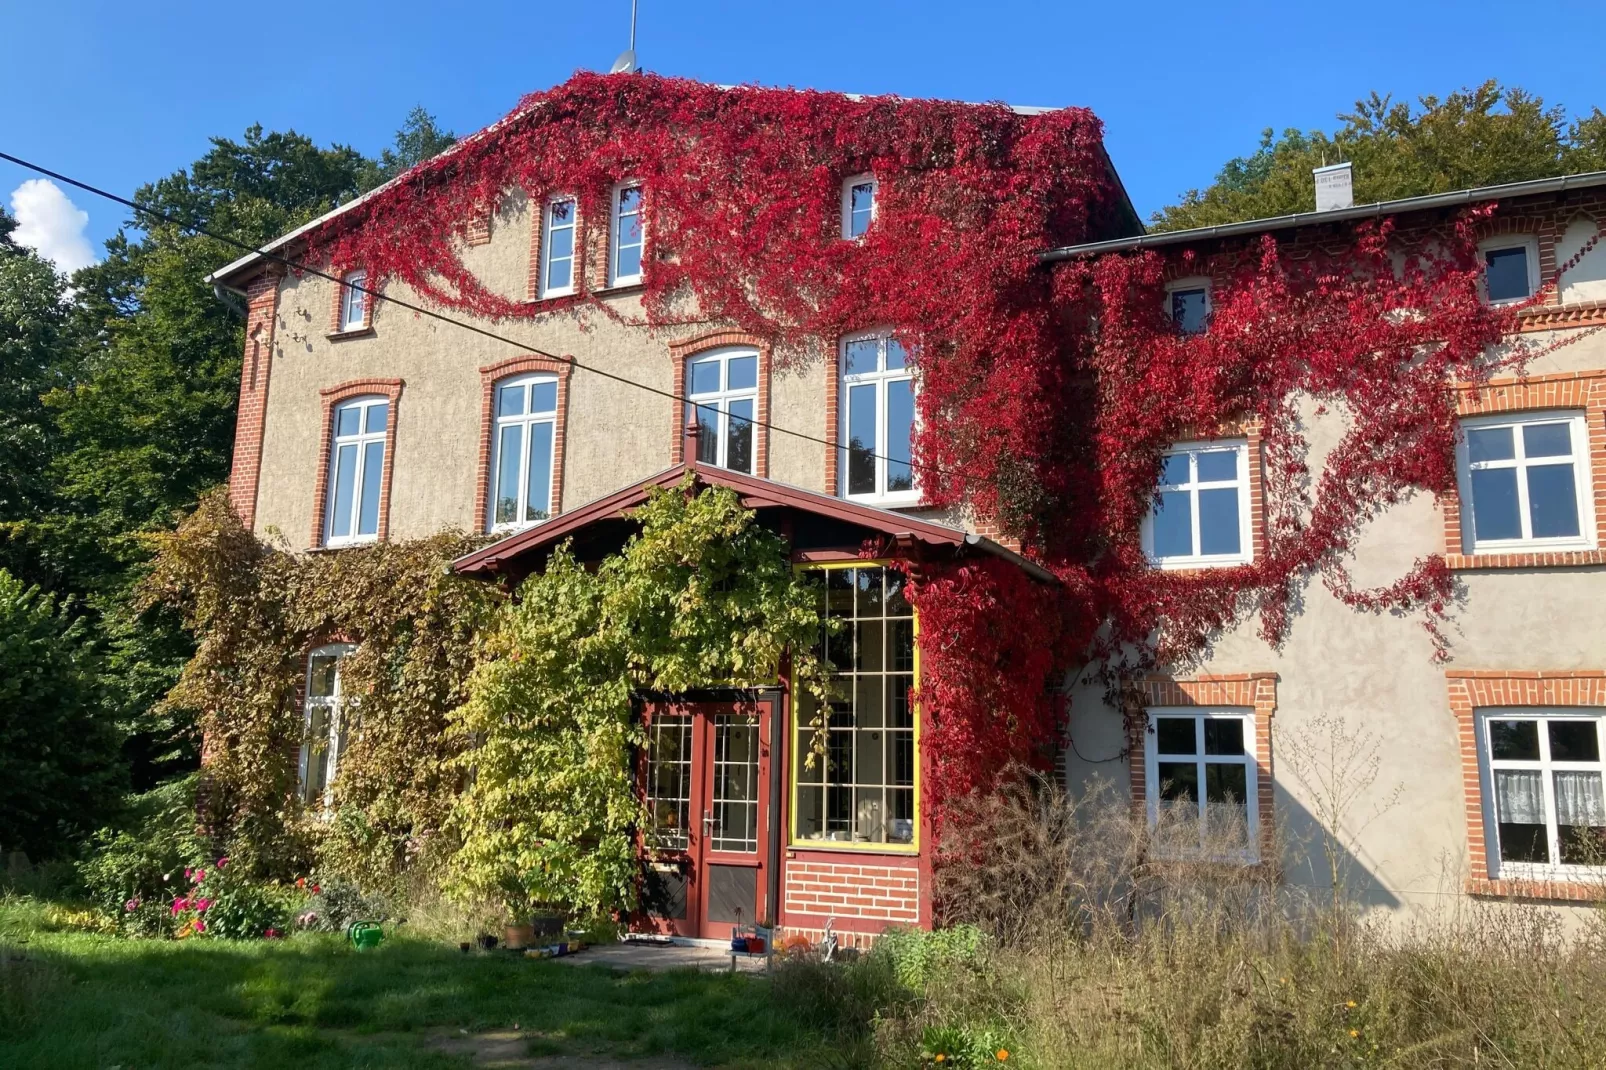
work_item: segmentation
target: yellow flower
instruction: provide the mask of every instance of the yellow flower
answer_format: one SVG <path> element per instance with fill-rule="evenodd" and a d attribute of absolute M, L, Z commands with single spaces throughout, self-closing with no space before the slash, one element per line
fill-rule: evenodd
<path fill-rule="evenodd" d="M 940 1063 L 946 1061 L 946 1057 L 944 1053 L 939 1053 L 934 1056 L 934 1061 Z"/>
<path fill-rule="evenodd" d="M 1357 1001 L 1351 1000 L 1346 1003 L 1347 1008 L 1353 1009 L 1357 1007 Z"/>
<path fill-rule="evenodd" d="M 1352 1029 L 1349 1032 L 1351 1037 L 1355 1038 L 1359 1036 L 1358 1030 Z"/>

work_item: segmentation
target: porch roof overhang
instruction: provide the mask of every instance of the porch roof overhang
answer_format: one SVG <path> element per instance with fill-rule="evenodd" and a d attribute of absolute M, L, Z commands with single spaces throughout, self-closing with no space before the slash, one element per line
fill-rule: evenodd
<path fill-rule="evenodd" d="M 606 527 L 615 529 L 620 544 L 631 527 L 630 514 L 646 500 L 653 489 L 677 487 L 690 472 L 698 487 L 721 486 L 733 491 L 744 508 L 762 511 L 777 510 L 807 515 L 861 530 L 864 538 L 880 537 L 958 552 L 973 550 L 1010 562 L 1041 582 L 1058 583 L 1058 578 L 1037 563 L 985 536 L 903 513 L 849 501 L 772 480 L 693 463 L 681 463 L 648 478 L 534 526 L 518 531 L 452 562 L 450 568 L 457 573 L 484 578 L 526 575 L 536 570 L 549 552 L 565 539 Z"/>

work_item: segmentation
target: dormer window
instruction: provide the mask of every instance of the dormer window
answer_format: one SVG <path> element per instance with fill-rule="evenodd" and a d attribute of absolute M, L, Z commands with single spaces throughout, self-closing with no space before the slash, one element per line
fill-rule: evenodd
<path fill-rule="evenodd" d="M 355 271 L 343 276 L 342 285 L 341 306 L 339 328 L 341 332 L 359 331 L 366 327 L 367 294 L 363 288 L 366 282 L 366 271 Z"/>
<path fill-rule="evenodd" d="M 847 239 L 856 239 L 866 233 L 874 219 L 877 184 L 871 175 L 859 175 L 849 179 L 844 183 L 842 198 L 842 215 L 843 237 Z"/>
<path fill-rule="evenodd" d="M 1207 328 L 1211 307 L 1209 282 L 1205 279 L 1194 278 L 1175 281 L 1168 285 L 1166 290 L 1167 314 L 1183 334 L 1190 335 L 1202 333 Z"/>
<path fill-rule="evenodd" d="M 1480 246 L 1484 264 L 1484 281 L 1487 298 L 1491 304 L 1499 304 L 1526 301 L 1538 291 L 1537 244 L 1532 237 L 1518 236 L 1487 241 Z"/>
<path fill-rule="evenodd" d="M 577 203 L 572 196 L 550 198 L 544 212 L 540 257 L 540 271 L 538 297 L 543 299 L 568 295 L 574 293 L 575 246 L 577 215 Z"/>

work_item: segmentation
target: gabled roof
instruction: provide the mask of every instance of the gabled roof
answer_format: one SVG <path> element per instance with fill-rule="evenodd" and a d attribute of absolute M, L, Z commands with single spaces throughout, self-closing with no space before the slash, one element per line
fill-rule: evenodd
<path fill-rule="evenodd" d="M 1324 211 L 1302 212 L 1275 217 L 1173 231 L 1164 231 L 1058 248 L 1040 254 L 1040 260 L 1053 261 L 1197 242 L 1209 239 L 1253 235 L 1303 226 L 1386 216 L 1524 196 L 1606 186 L 1606 171 L 1595 171 L 1393 200 Z"/>
<path fill-rule="evenodd" d="M 549 551 L 566 538 L 596 523 L 624 519 L 645 501 L 653 489 L 676 487 L 690 471 L 698 486 L 722 486 L 734 491 L 743 507 L 751 509 L 778 508 L 791 509 L 854 525 L 881 535 L 908 539 L 931 546 L 958 549 L 970 547 L 1012 563 L 1043 582 L 1059 582 L 1052 573 L 1012 550 L 984 536 L 903 513 L 852 502 L 780 482 L 713 467 L 682 463 L 627 487 L 516 533 L 455 560 L 450 567 L 458 573 L 488 575 L 502 572 L 513 560 Z"/>

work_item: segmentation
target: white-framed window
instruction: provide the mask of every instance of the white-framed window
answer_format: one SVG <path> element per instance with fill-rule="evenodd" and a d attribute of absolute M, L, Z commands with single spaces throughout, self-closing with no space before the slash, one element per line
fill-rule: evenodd
<path fill-rule="evenodd" d="M 1511 235 L 1486 240 L 1478 247 L 1483 261 L 1485 294 L 1490 304 L 1502 304 L 1527 300 L 1539 291 L 1538 242 L 1532 235 Z"/>
<path fill-rule="evenodd" d="M 333 412 L 333 430 L 325 523 L 325 544 L 330 547 L 375 541 L 378 535 L 390 401 L 382 396 L 366 396 L 341 403 Z"/>
<path fill-rule="evenodd" d="M 1166 287 L 1166 313 L 1184 334 L 1198 334 L 1206 330 L 1211 310 L 1211 290 L 1209 280 L 1201 276 L 1171 281 Z"/>
<path fill-rule="evenodd" d="M 697 461 L 748 474 L 754 474 L 755 456 L 754 422 L 757 413 L 759 360 L 757 351 L 749 347 L 732 346 L 711 350 L 688 358 L 686 379 L 688 403 L 688 421 L 695 419 L 699 427 Z"/>
<path fill-rule="evenodd" d="M 521 528 L 545 519 L 551 514 L 558 399 L 558 383 L 556 375 L 536 374 L 510 378 L 496 384 L 492 451 L 490 507 L 487 521 L 491 531 Z"/>
<path fill-rule="evenodd" d="M 347 273 L 342 280 L 340 327 L 341 332 L 361 330 L 366 327 L 367 294 L 360 288 L 366 285 L 366 272 L 361 270 Z"/>
<path fill-rule="evenodd" d="M 1145 767 L 1148 821 L 1160 837 L 1160 846 L 1170 853 L 1252 862 L 1258 859 L 1259 830 L 1258 793 L 1254 711 L 1246 708 L 1150 707 Z"/>
<path fill-rule="evenodd" d="M 355 649 L 351 644 L 335 643 L 318 647 L 309 654 L 305 681 L 303 734 L 298 767 L 298 796 L 305 805 L 329 805 L 332 801 L 332 790 L 341 749 L 344 715 L 349 704 L 341 685 L 341 661 Z"/>
<path fill-rule="evenodd" d="M 1199 568 L 1240 565 L 1250 562 L 1253 556 L 1247 439 L 1179 443 L 1163 456 L 1156 501 L 1145 518 L 1141 533 L 1143 548 L 1150 561 L 1162 568 Z"/>
<path fill-rule="evenodd" d="M 1486 828 L 1493 830 L 1491 858 L 1499 878 L 1560 879 L 1606 874 L 1606 797 L 1603 793 L 1603 719 L 1599 708 L 1481 708 L 1479 741 Z"/>
<path fill-rule="evenodd" d="M 845 239 L 855 239 L 863 235 L 874 221 L 877 183 L 873 176 L 865 174 L 851 177 L 844 181 L 842 189 L 842 234 Z"/>
<path fill-rule="evenodd" d="M 887 332 L 844 338 L 841 349 L 839 483 L 843 497 L 890 502 L 913 502 L 919 499 L 918 483 L 912 463 L 912 443 L 916 425 L 916 381 L 904 347 Z"/>
<path fill-rule="evenodd" d="M 612 226 L 609 281 L 611 286 L 627 285 L 641 282 L 643 275 L 644 232 L 642 222 L 642 186 L 625 184 L 615 188 L 612 205 Z"/>
<path fill-rule="evenodd" d="M 567 195 L 549 198 L 545 206 L 542 221 L 538 298 L 547 298 L 567 295 L 575 292 L 577 218 L 578 212 L 576 199 Z"/>
<path fill-rule="evenodd" d="M 1583 412 L 1560 411 L 1463 418 L 1457 448 L 1458 474 L 1460 484 L 1463 550 L 1469 554 L 1532 549 L 1588 549 L 1594 546 L 1594 522 L 1586 418 Z"/>

